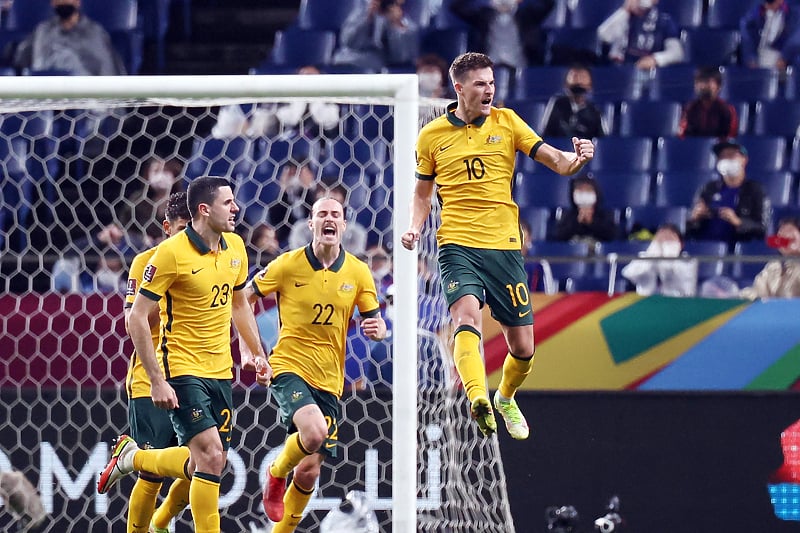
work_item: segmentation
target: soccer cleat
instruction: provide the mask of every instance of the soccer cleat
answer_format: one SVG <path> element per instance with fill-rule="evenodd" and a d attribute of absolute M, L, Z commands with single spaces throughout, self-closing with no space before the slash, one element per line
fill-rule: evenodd
<path fill-rule="evenodd" d="M 110 460 L 106 467 L 101 473 L 100 477 L 97 484 L 97 492 L 104 495 L 119 479 L 133 471 L 133 457 L 139 448 L 133 438 L 123 434 L 115 439 Z"/>
<path fill-rule="evenodd" d="M 284 504 L 283 500 L 286 489 L 286 478 L 281 478 L 273 477 L 271 473 L 271 464 L 267 469 L 267 482 L 263 494 L 263 503 L 266 515 L 273 522 L 277 523 L 281 521 L 284 515 Z"/>
<path fill-rule="evenodd" d="M 487 398 L 482 396 L 474 399 L 471 405 L 471 415 L 473 419 L 475 419 L 482 433 L 488 437 L 494 434 L 497 430 L 497 426 L 490 402 Z"/>
<path fill-rule="evenodd" d="M 517 403 L 513 398 L 506 401 L 501 400 L 499 391 L 496 391 L 494 397 L 494 406 L 501 415 L 505 422 L 506 427 L 510 435 L 517 440 L 523 440 L 528 438 L 529 434 L 529 428 L 525 418 L 520 409 Z"/>
<path fill-rule="evenodd" d="M 170 532 L 168 528 L 162 528 L 156 527 L 151 521 L 151 523 L 148 530 L 149 533 L 170 533 Z"/>

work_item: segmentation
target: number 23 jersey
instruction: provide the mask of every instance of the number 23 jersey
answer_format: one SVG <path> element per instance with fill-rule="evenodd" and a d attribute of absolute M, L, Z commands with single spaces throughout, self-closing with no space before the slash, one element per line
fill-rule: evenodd
<path fill-rule="evenodd" d="M 330 268 L 323 268 L 309 245 L 284 253 L 253 278 L 253 288 L 260 297 L 276 292 L 280 329 L 278 340 L 270 356 L 269 361 L 275 375 L 294 372 L 313 387 L 341 396 L 343 388 L 347 330 L 356 305 L 362 316 L 371 317 L 380 313 L 375 285 L 368 267 L 364 262 L 340 248 L 340 255 Z"/>

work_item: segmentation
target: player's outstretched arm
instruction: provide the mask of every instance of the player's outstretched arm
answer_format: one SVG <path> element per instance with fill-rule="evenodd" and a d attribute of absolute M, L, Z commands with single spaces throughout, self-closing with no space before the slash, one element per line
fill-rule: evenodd
<path fill-rule="evenodd" d="M 401 237 L 401 242 L 404 247 L 409 250 L 413 250 L 420 237 L 421 230 L 431 210 L 431 203 L 434 187 L 434 181 L 417 179 L 415 189 L 410 208 L 411 212 L 411 220 L 409 228 Z"/>
<path fill-rule="evenodd" d="M 594 156 L 594 145 L 592 140 L 573 137 L 572 140 L 574 152 L 565 152 L 545 143 L 536 152 L 534 160 L 543 164 L 555 172 L 561 175 L 573 175 L 582 169 Z"/>

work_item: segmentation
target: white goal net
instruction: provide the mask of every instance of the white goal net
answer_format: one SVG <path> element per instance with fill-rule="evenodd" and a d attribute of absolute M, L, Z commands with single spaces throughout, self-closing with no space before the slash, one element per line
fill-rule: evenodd
<path fill-rule="evenodd" d="M 398 247 L 399 235 L 408 224 L 408 206 L 413 185 L 414 143 L 420 122 L 442 113 L 440 104 L 418 101 L 415 76 L 319 76 L 258 77 L 12 78 L 0 84 L 0 271 L 0 422 L 0 471 L 19 470 L 38 488 L 48 517 L 42 532 L 123 531 L 132 476 L 106 495 L 95 494 L 96 477 L 107 461 L 111 439 L 128 429 L 124 379 L 132 347 L 123 326 L 124 282 L 132 255 L 159 241 L 164 198 L 201 174 L 229 177 L 241 209 L 237 228 L 250 248 L 252 270 L 307 237 L 300 229 L 310 201 L 320 193 L 343 193 L 351 228 L 344 244 L 371 264 L 392 328 L 392 336 L 382 343 L 370 343 L 353 328 L 349 340 L 339 458 L 325 462 L 319 484 L 298 531 L 318 531 L 321 519 L 351 490 L 365 491 L 384 532 L 514 532 L 498 440 L 482 438 L 471 418 L 449 355 L 450 327 L 438 284 L 432 230 L 421 245 L 419 257 Z M 253 376 L 234 368 L 237 431 L 221 485 L 222 532 L 257 532 L 270 530 L 260 503 L 266 468 L 286 436 L 268 391 L 255 386 Z M 276 309 L 266 301 L 256 315 L 266 345 L 275 341 Z M 0 531 L 22 530 L 25 524 L 6 505 L 0 508 Z M 188 510 L 174 522 L 174 531 L 192 531 Z M 335 116 L 319 128 L 313 121 L 332 111 Z"/>

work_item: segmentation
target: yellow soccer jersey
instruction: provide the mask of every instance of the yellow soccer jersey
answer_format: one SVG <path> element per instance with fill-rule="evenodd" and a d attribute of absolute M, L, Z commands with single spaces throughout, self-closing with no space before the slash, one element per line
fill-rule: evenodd
<path fill-rule="evenodd" d="M 130 359 L 126 381 L 126 389 L 129 398 L 150 397 L 150 380 L 135 350 Z M 125 301 L 125 309 L 131 308 L 140 286 L 145 268 L 155 251 L 154 247 L 138 254 L 133 260 L 129 271 Z M 156 324 L 151 331 L 154 346 L 157 346 L 159 335 L 159 329 Z"/>
<path fill-rule="evenodd" d="M 166 378 L 184 375 L 229 380 L 232 376 L 231 340 L 230 335 L 233 291 L 243 289 L 247 281 L 248 264 L 245 246 L 241 238 L 233 233 L 223 233 L 217 253 L 211 251 L 190 225 L 183 231 L 159 244 L 144 271 L 140 294 L 154 300 L 164 299 L 157 350 L 157 356 L 162 360 Z"/>
<path fill-rule="evenodd" d="M 437 234 L 438 245 L 457 244 L 469 247 L 505 250 L 517 250 L 521 248 L 517 205 L 512 200 L 512 190 L 516 152 L 520 151 L 532 157 L 544 141 L 513 110 L 492 108 L 489 117 L 481 117 L 469 125 L 454 116 L 455 104 L 450 104 L 446 113 L 423 127 L 418 136 L 416 151 L 417 162 L 416 177 L 423 180 L 435 180 L 441 205 L 441 224 Z"/>
<path fill-rule="evenodd" d="M 323 268 L 309 246 L 281 254 L 251 281 L 256 294 L 263 296 L 276 292 L 280 324 L 279 338 L 269 358 L 274 374 L 295 373 L 314 387 L 340 396 L 343 390 L 346 335 L 356 305 L 363 316 L 372 317 L 380 313 L 375 285 L 368 267 L 365 263 L 342 249 L 336 262 L 328 269 Z"/>

